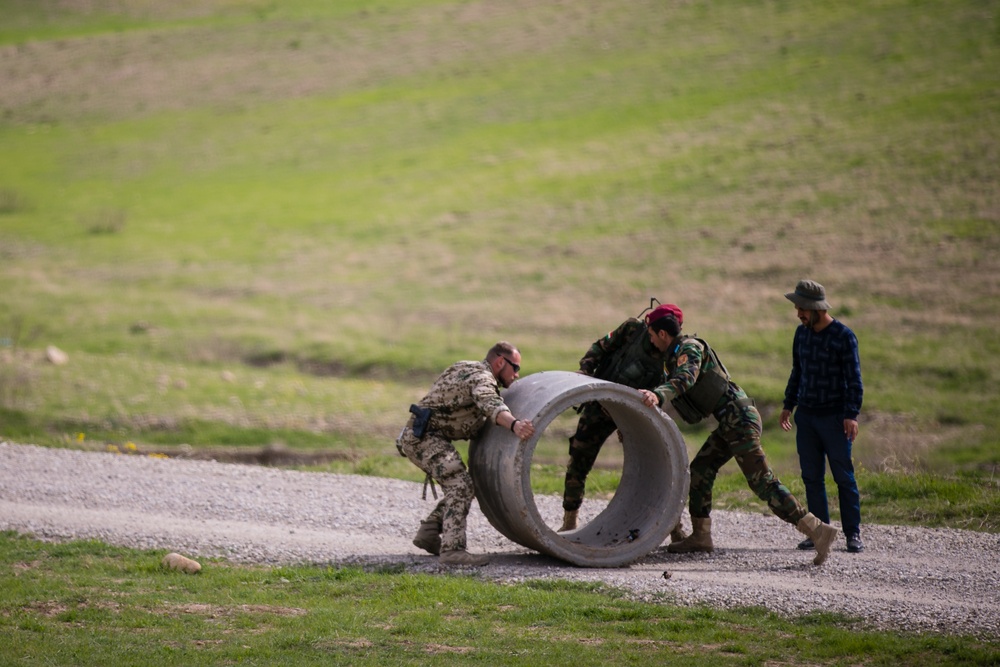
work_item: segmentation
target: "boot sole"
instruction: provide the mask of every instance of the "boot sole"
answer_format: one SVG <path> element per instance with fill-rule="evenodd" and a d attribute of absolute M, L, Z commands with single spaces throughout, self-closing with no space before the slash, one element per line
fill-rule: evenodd
<path fill-rule="evenodd" d="M 413 540 L 413 545 L 431 554 L 436 556 L 440 555 L 440 543 L 435 544 L 421 541 L 417 540 Z"/>
<path fill-rule="evenodd" d="M 838 531 L 834 527 L 827 526 L 826 530 L 821 529 L 823 534 L 816 538 L 812 538 L 814 543 L 817 554 L 813 561 L 814 565 L 820 565 L 825 562 L 831 550 L 833 543 L 838 535 Z"/>
<path fill-rule="evenodd" d="M 711 553 L 714 551 L 714 547 L 710 547 L 706 548 L 702 547 L 686 548 L 671 548 L 675 546 L 672 544 L 667 546 L 667 551 L 670 553 L 677 553 L 681 554 L 688 553 Z"/>

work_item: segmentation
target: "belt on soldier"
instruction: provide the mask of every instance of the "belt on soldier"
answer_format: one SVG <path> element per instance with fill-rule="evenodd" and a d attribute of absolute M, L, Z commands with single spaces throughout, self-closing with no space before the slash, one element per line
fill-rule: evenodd
<path fill-rule="evenodd" d="M 748 407 L 755 407 L 755 400 L 749 397 L 742 398 L 727 402 L 713 414 L 717 421 L 722 421 L 731 405 L 736 409 L 740 409 Z"/>

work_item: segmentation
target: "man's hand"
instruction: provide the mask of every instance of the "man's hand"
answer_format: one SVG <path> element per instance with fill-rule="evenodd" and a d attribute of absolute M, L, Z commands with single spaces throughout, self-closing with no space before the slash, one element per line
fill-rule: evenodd
<path fill-rule="evenodd" d="M 787 432 L 791 430 L 792 426 L 791 422 L 791 418 L 792 412 L 789 410 L 782 410 L 779 417 L 779 423 L 782 429 Z"/>
<path fill-rule="evenodd" d="M 517 437 L 521 440 L 524 440 L 532 437 L 535 431 L 533 424 L 530 420 L 521 420 L 519 419 L 514 422 L 512 430 Z"/>
<path fill-rule="evenodd" d="M 853 443 L 857 436 L 859 431 L 858 421 L 851 419 L 844 419 L 844 433 L 848 440 Z"/>
<path fill-rule="evenodd" d="M 642 403 L 648 407 L 659 407 L 659 398 L 654 392 L 645 389 L 641 389 L 637 391 L 639 391 L 642 396 Z"/>

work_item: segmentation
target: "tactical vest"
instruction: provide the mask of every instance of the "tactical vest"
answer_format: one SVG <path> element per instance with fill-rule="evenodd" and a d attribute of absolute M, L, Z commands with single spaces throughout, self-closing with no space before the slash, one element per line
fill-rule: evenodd
<path fill-rule="evenodd" d="M 698 378 L 690 389 L 671 400 L 671 404 L 688 424 L 694 424 L 713 414 L 719 401 L 729 388 L 729 374 L 713 349 L 702 339 L 690 336 L 681 336 L 676 339 L 670 358 L 672 370 L 676 368 L 676 356 L 681 346 L 686 340 L 693 338 L 701 343 L 705 350 Z M 705 370 L 707 360 L 713 361 L 712 368 Z"/>
<path fill-rule="evenodd" d="M 614 382 L 638 389 L 653 389 L 662 384 L 665 378 L 663 360 L 649 340 L 649 335 L 646 326 L 638 320 L 634 320 L 636 326 L 634 331 L 630 333 L 627 342 L 620 348 L 612 353 L 606 361 L 599 366 L 594 375 L 598 378 Z"/>

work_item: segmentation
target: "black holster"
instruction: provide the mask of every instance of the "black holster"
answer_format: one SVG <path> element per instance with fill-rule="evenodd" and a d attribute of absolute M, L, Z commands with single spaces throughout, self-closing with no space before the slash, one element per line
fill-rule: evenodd
<path fill-rule="evenodd" d="M 412 430 L 414 436 L 418 439 L 422 439 L 426 433 L 433 413 L 431 409 L 412 404 L 408 410 L 414 415 Z"/>

